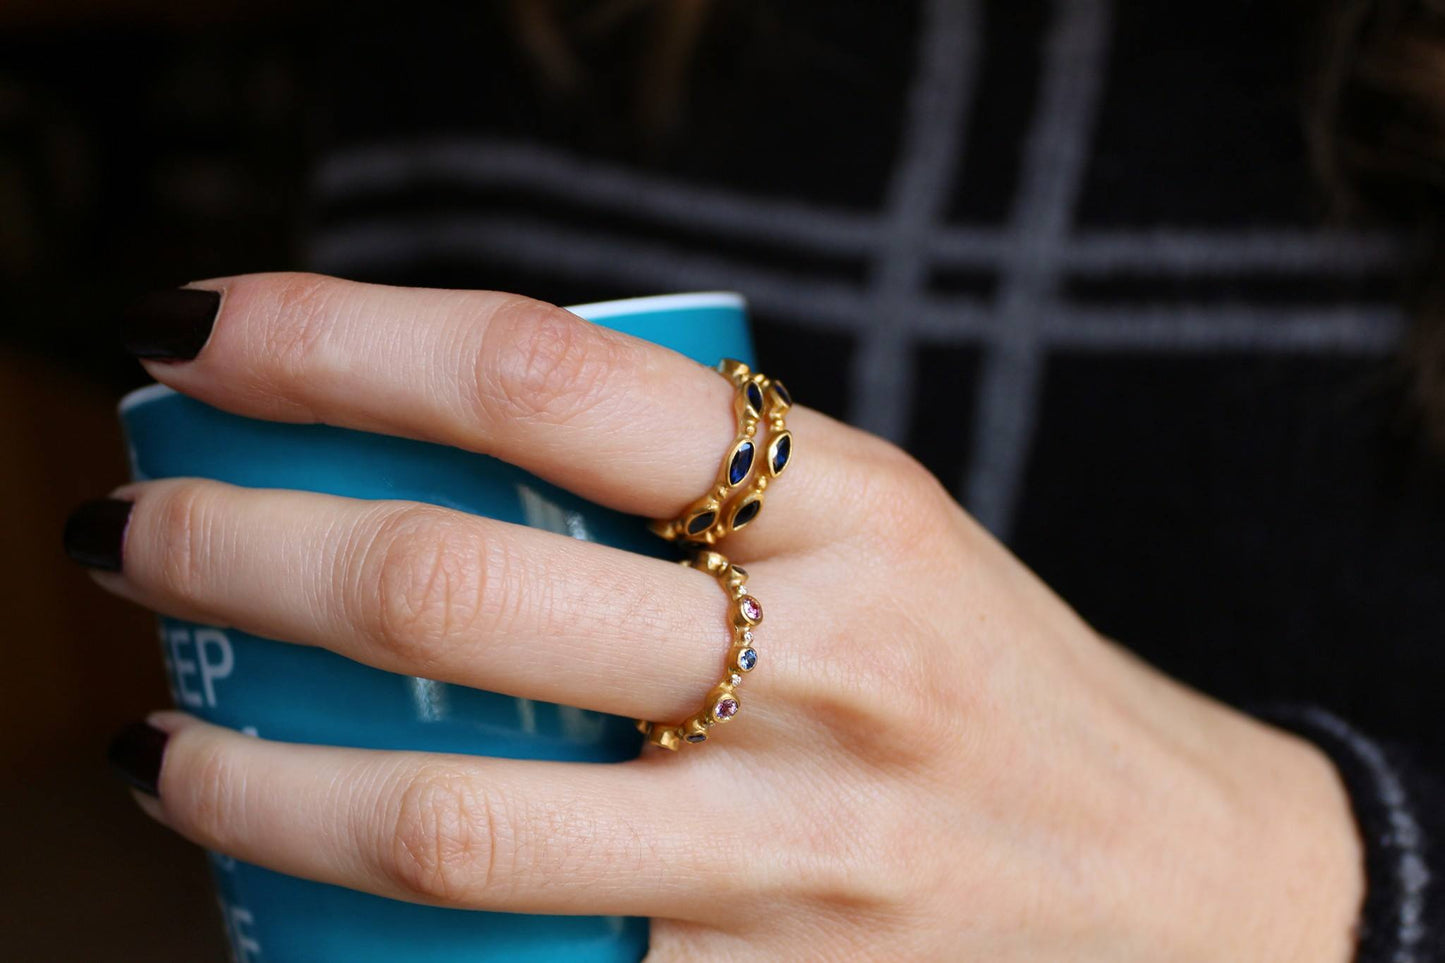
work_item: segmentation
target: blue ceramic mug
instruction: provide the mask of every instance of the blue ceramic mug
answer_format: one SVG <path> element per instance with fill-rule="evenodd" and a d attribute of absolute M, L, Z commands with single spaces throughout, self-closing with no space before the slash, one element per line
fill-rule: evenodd
<path fill-rule="evenodd" d="M 212 722 L 275 740 L 383 749 L 407 749 L 506 757 L 602 762 L 622 761 L 639 753 L 642 738 L 628 719 L 376 670 L 319 648 L 290 645 L 237 631 L 164 618 L 159 633 L 175 705 Z M 360 498 L 409 499 L 546 529 L 620 548 L 667 557 L 668 546 L 646 531 L 644 520 L 598 507 L 495 458 L 443 446 L 328 426 L 269 423 L 226 413 L 156 384 L 129 394 L 120 405 L 133 478 L 204 477 L 250 487 L 297 489 Z M 615 963 L 640 960 L 648 947 L 648 921 L 644 918 L 521 915 L 444 909 L 396 901 L 279 874 L 217 854 L 210 855 L 228 938 L 237 963 L 470 963 L 485 960 Z M 594 322 L 660 344 L 710 366 L 725 356 L 753 362 L 745 305 L 738 295 L 704 292 L 581 305 L 568 310 Z"/>

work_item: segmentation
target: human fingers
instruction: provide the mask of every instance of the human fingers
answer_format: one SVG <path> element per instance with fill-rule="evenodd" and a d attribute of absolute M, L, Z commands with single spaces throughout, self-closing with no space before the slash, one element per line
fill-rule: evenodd
<path fill-rule="evenodd" d="M 132 344 L 157 380 L 218 407 L 263 419 L 333 424 L 423 439 L 495 455 L 597 502 L 631 513 L 674 518 L 715 483 L 738 430 L 733 388 L 727 380 L 673 351 L 590 323 L 560 308 L 512 294 L 397 288 L 302 274 L 257 274 L 207 281 L 164 297 L 196 302 L 204 320 L 188 319 L 182 345 L 176 341 L 174 310 L 137 308 Z M 797 464 L 768 491 L 769 508 L 744 533 L 743 549 L 754 554 L 814 544 L 851 523 L 845 499 L 868 437 L 800 406 L 787 412 Z M 759 451 L 752 472 L 767 470 Z"/>
<path fill-rule="evenodd" d="M 702 690 L 725 670 L 732 651 L 734 604 L 711 577 L 678 564 L 431 505 L 410 502 L 357 500 L 307 492 L 247 489 L 202 479 L 175 479 L 134 484 L 117 493 L 128 503 L 119 573 L 100 573 L 103 586 L 169 615 L 321 647 L 378 668 L 532 698 L 648 719 L 679 718 L 695 710 Z M 113 511 L 116 500 L 81 511 Z"/>
<path fill-rule="evenodd" d="M 281 872 L 400 899 L 463 908 L 533 913 L 703 916 L 732 887 L 745 887 L 729 858 L 743 842 L 743 820 L 729 819 L 722 800 L 695 799 L 686 773 L 637 761 L 606 765 L 291 744 L 249 736 L 170 711 L 122 731 L 110 753 L 150 814 L 203 847 Z M 675 814 L 684 810 L 709 818 L 679 820 Z"/>

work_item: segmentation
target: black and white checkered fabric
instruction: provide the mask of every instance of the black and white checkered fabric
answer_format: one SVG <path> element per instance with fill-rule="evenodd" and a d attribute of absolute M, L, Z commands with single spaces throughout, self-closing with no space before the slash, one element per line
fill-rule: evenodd
<path fill-rule="evenodd" d="M 629 134 L 638 28 L 578 42 L 586 90 L 556 99 L 537 81 L 494 9 L 438 6 L 409 26 L 359 9 L 337 28 L 329 92 L 334 127 L 316 168 L 311 266 L 329 273 L 396 282 L 506 288 L 564 303 L 682 290 L 736 289 L 752 303 L 763 360 L 803 401 L 904 444 L 1093 623 L 1181 678 L 1240 705 L 1293 704 L 1275 717 L 1312 734 L 1340 760 L 1371 841 L 1371 903 L 1361 959 L 1407 962 L 1438 958 L 1441 890 L 1426 858 L 1445 740 L 1438 695 L 1445 675 L 1445 471 L 1412 438 L 1392 355 L 1405 325 L 1393 291 L 1400 253 L 1391 236 L 1325 226 L 1306 162 L 1301 106 L 1309 36 L 1300 6 L 1235 0 L 1185 5 L 1129 0 L 925 0 L 919 3 L 721 3 L 695 56 L 685 120 L 662 142 Z"/>

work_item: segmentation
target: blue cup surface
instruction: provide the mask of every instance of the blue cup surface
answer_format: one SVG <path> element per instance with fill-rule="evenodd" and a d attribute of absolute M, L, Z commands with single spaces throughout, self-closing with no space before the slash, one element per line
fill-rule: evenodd
<path fill-rule="evenodd" d="M 643 739 L 628 719 L 376 670 L 319 648 L 291 645 L 230 630 L 163 617 L 159 635 L 175 705 L 210 721 L 275 740 L 384 749 L 407 749 L 519 758 L 613 762 L 637 756 Z M 133 478 L 204 477 L 250 487 L 298 489 L 358 498 L 414 500 L 544 529 L 645 554 L 670 557 L 670 547 L 647 531 L 643 520 L 599 507 L 497 459 L 448 447 L 329 426 L 284 424 L 234 416 L 156 385 L 129 394 L 120 405 Z M 647 950 L 648 922 L 645 918 L 522 915 L 445 909 L 396 901 L 283 875 L 214 853 L 210 856 L 228 937 L 237 963 L 468 963 L 485 960 L 609 963 L 640 960 Z M 754 362 L 745 305 L 738 295 L 706 292 L 572 306 L 571 311 L 591 321 L 665 346 L 710 367 L 724 356 Z"/>

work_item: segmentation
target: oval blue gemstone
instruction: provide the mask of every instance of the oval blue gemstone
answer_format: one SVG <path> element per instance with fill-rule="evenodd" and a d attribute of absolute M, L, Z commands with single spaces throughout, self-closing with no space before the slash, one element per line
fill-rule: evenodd
<path fill-rule="evenodd" d="M 707 738 L 706 733 L 694 733 L 684 736 L 685 740 L 690 743 L 703 743 Z"/>
<path fill-rule="evenodd" d="M 791 435 L 782 435 L 773 447 L 771 472 L 775 475 L 781 472 L 789 460 L 791 449 Z"/>
<path fill-rule="evenodd" d="M 752 442 L 744 442 L 738 448 L 732 458 L 729 468 L 728 475 L 729 485 L 736 486 L 748 475 L 753 462 L 755 447 Z"/>
<path fill-rule="evenodd" d="M 740 506 L 734 515 L 731 528 L 736 529 L 744 526 L 756 517 L 761 507 L 761 500 L 751 500 Z"/>
<path fill-rule="evenodd" d="M 709 510 L 700 513 L 692 517 L 686 526 L 688 534 L 696 535 L 706 531 L 713 523 L 716 518 L 716 512 Z"/>
<path fill-rule="evenodd" d="M 738 660 L 739 667 L 745 671 L 751 671 L 756 664 L 758 656 L 754 648 L 748 648 L 739 653 Z"/>
<path fill-rule="evenodd" d="M 746 403 L 748 407 L 755 416 L 761 414 L 763 407 L 763 397 L 762 392 L 756 382 L 749 382 L 745 387 L 745 395 Z"/>

